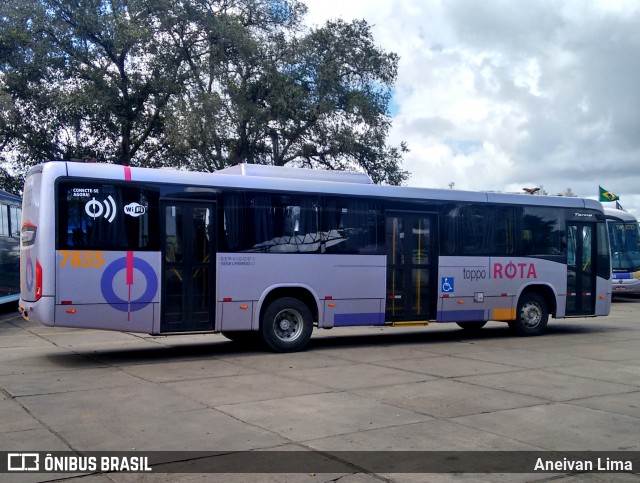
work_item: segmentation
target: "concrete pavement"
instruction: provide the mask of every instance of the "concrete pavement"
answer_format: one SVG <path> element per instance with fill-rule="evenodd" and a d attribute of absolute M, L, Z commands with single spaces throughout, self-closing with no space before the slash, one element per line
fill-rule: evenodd
<path fill-rule="evenodd" d="M 246 451 L 250 450 L 323 451 L 640 451 L 640 299 L 617 299 L 608 318 L 551 320 L 546 336 L 530 338 L 514 337 L 503 323 L 490 323 L 478 334 L 468 334 L 453 324 L 434 324 L 425 328 L 371 328 L 316 330 L 306 352 L 275 355 L 258 348 L 240 346 L 219 335 L 155 337 L 121 333 L 46 327 L 22 320 L 15 312 L 0 312 L 0 451 Z M 640 481 L 640 467 L 632 473 L 606 474 L 444 474 L 386 473 L 192 474 L 180 475 L 180 481 L 307 481 L 311 482 L 440 481 Z M 68 477 L 81 482 L 139 481 L 175 481 L 179 475 L 98 473 L 89 475 L 9 475 L 17 481 L 40 481 Z"/>

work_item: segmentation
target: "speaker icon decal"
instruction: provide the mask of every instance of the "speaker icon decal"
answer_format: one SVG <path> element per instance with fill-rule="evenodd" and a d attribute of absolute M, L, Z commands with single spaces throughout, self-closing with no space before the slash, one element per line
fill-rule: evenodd
<path fill-rule="evenodd" d="M 110 223 L 113 221 L 116 215 L 116 207 L 115 202 L 110 194 L 107 199 L 103 201 L 100 201 L 93 198 L 85 204 L 85 211 L 88 215 L 94 219 L 98 218 L 102 216 Z"/>

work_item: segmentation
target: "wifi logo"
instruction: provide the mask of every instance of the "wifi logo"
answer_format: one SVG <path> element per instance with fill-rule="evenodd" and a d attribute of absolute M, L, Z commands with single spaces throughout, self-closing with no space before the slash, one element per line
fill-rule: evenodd
<path fill-rule="evenodd" d="M 94 219 L 104 216 L 110 224 L 116 216 L 116 209 L 115 202 L 110 194 L 107 199 L 102 201 L 97 200 L 93 197 L 85 206 L 85 210 L 86 214 Z"/>

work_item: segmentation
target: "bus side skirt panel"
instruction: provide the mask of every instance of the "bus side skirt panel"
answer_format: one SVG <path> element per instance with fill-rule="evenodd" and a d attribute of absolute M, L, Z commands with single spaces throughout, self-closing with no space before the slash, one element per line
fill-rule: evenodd
<path fill-rule="evenodd" d="M 565 312 L 565 297 L 557 292 L 554 287 L 566 292 L 566 276 L 562 270 L 558 270 L 558 264 L 549 260 L 517 257 L 439 257 L 439 295 L 437 318 L 437 322 L 465 322 L 494 320 L 499 321 L 515 320 L 517 304 L 521 293 L 528 288 L 535 286 L 546 286 L 553 292 L 557 306 L 556 317 L 563 317 Z"/>
<path fill-rule="evenodd" d="M 158 333 L 160 294 L 160 252 L 90 251 L 66 251 L 62 250 L 57 252 L 56 263 L 58 269 L 56 273 L 57 287 L 55 302 L 55 326 L 76 327 L 144 333 Z"/>
<path fill-rule="evenodd" d="M 595 316 L 604 316 L 609 315 L 611 309 L 612 289 L 612 280 L 605 280 L 601 277 L 597 277 L 596 284 L 597 294 L 601 294 L 596 298 Z"/>
<path fill-rule="evenodd" d="M 279 290 L 286 297 L 286 288 L 303 289 L 312 295 L 318 314 L 318 327 L 329 328 L 335 325 L 378 325 L 384 323 L 384 308 L 386 265 L 386 255 L 359 256 L 322 254 L 234 253 L 218 253 L 217 272 L 217 309 L 216 330 L 258 330 L 264 302 L 274 290 Z M 249 319 L 245 314 L 250 309 L 235 310 L 241 305 L 252 305 L 252 315 Z M 244 281 L 239 285 L 238 280 Z"/>

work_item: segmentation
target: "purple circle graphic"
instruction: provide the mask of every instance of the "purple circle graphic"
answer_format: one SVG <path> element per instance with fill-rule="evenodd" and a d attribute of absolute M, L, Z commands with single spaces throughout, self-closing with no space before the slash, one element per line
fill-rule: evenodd
<path fill-rule="evenodd" d="M 104 271 L 101 280 L 101 289 L 103 297 L 109 304 L 114 309 L 125 312 L 141 310 L 151 302 L 157 291 L 158 285 L 157 277 L 153 269 L 149 263 L 142 259 L 133 257 L 133 267 L 141 272 L 145 277 L 147 284 L 145 292 L 137 299 L 129 301 L 121 298 L 114 293 L 113 286 L 113 282 L 117 273 L 126 269 L 126 257 L 122 257 L 112 262 Z"/>
<path fill-rule="evenodd" d="M 26 263 L 26 283 L 27 289 L 30 293 L 34 287 L 34 272 L 33 263 L 29 252 Z"/>

